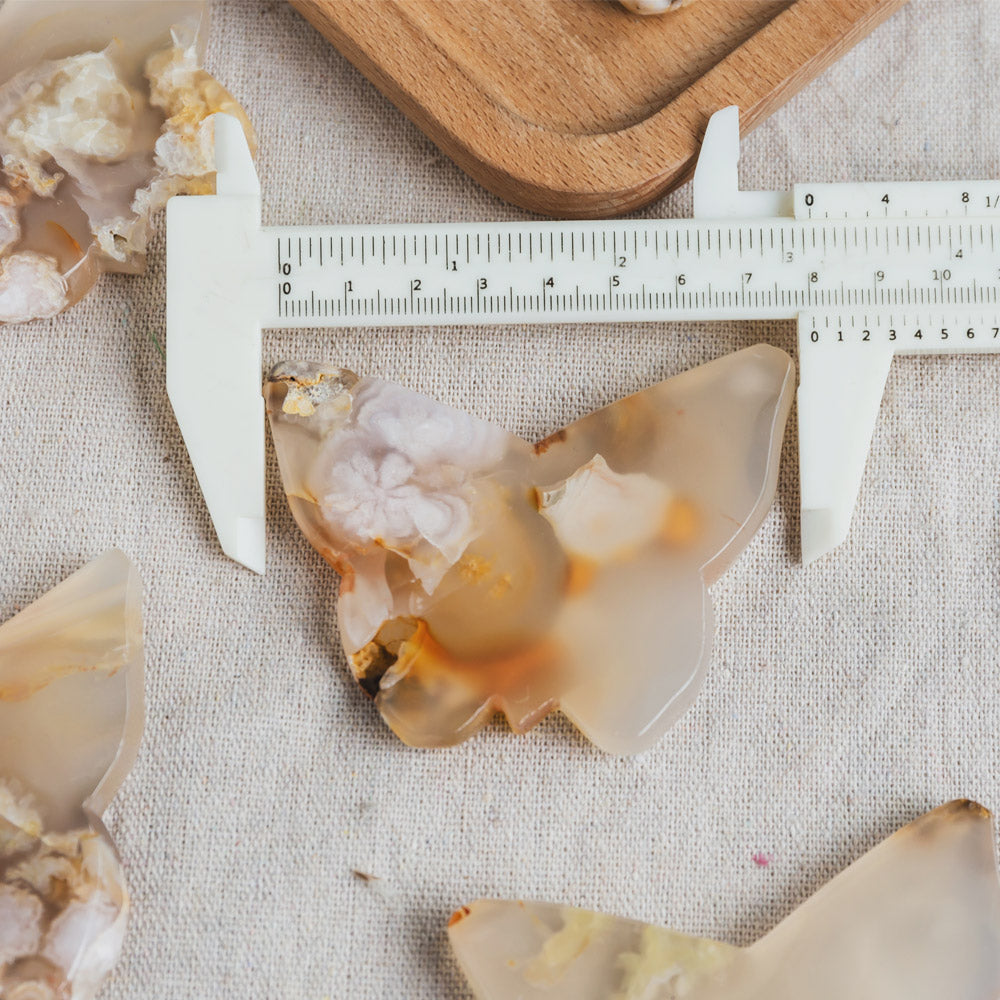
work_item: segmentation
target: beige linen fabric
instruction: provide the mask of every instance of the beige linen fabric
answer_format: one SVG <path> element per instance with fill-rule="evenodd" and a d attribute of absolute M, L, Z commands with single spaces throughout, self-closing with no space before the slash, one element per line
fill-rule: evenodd
<path fill-rule="evenodd" d="M 124 957 L 103 995 L 106 1000 L 229 998 L 469 1000 L 443 934 L 450 910 L 479 895 L 563 900 L 745 945 L 766 931 L 836 872 L 899 825 L 953 796 L 973 796 L 1000 810 L 1000 357 L 903 358 L 893 365 L 849 541 L 805 570 L 798 561 L 798 468 L 793 413 L 773 512 L 740 560 L 712 591 L 719 626 L 706 682 L 693 707 L 654 750 L 632 760 L 603 756 L 557 715 L 523 738 L 497 724 L 457 749 L 418 752 L 398 743 L 348 676 L 334 630 L 336 576 L 302 540 L 286 508 L 272 454 L 269 460 L 269 572 L 261 579 L 224 558 L 218 547 L 164 391 L 164 264 L 162 234 L 143 278 L 107 277 L 84 303 L 52 321 L 1 329 L 0 614 L 5 618 L 112 544 L 138 562 L 145 585 L 148 717 L 140 759 L 109 814 L 135 903 Z M 219 4 L 208 64 L 246 106 L 260 131 L 265 222 L 412 222 L 525 218 L 468 179 L 297 15 L 280 1 Z M 915 0 L 771 118 L 743 144 L 743 186 L 782 189 L 797 181 L 1000 177 L 1000 2 Z M 597 407 L 696 364 L 762 340 L 795 352 L 792 324 L 724 324 L 268 333 L 264 359 L 318 358 L 404 383 L 534 439 Z M 691 210 L 686 188 L 641 214 L 678 216 Z M 352 869 L 380 877 L 366 885 Z"/>

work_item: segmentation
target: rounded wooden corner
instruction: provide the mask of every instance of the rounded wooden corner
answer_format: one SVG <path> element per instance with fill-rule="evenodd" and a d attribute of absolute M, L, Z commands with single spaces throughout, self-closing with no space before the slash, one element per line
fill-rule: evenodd
<path fill-rule="evenodd" d="M 684 182 L 691 174 L 708 119 L 715 110 L 733 104 L 740 106 L 743 133 L 751 130 L 902 5 L 907 0 L 793 0 L 673 98 L 629 126 L 616 131 L 562 132 L 525 121 L 496 99 L 440 45 L 422 33 L 411 12 L 421 0 L 384 0 L 377 4 L 344 0 L 290 0 L 293 6 L 463 170 L 491 193 L 528 211 L 561 218 L 602 218 L 637 211 Z"/>

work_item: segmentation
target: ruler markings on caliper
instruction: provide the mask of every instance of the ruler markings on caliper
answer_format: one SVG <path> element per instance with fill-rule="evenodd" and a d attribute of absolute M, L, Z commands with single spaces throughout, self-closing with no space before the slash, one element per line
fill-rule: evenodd
<path fill-rule="evenodd" d="M 219 115 L 216 128 L 218 195 L 171 201 L 168 207 L 168 389 L 224 550 L 258 570 L 264 562 L 263 432 L 260 327 L 406 326 L 541 323 L 793 319 L 798 321 L 800 479 L 804 561 L 826 552 L 846 537 L 890 361 L 896 353 L 979 353 L 1000 351 L 1000 181 L 968 181 L 797 185 L 788 193 L 738 191 L 738 117 L 734 108 L 712 117 L 694 178 L 694 220 L 663 220 L 261 228 L 259 186 L 239 125 Z M 205 370 L 221 373 L 207 395 L 200 378 Z"/>
<path fill-rule="evenodd" d="M 364 230 L 340 235 L 342 253 L 321 257 L 318 247 L 335 239 L 331 230 L 282 229 L 262 236 L 277 245 L 277 309 L 266 325 L 309 325 L 316 319 L 331 319 L 347 326 L 361 319 L 384 325 L 496 322 L 498 312 L 521 322 L 644 319 L 723 318 L 789 318 L 800 308 L 982 306 L 998 302 L 997 285 L 982 278 L 1000 278 L 990 259 L 984 266 L 981 258 L 994 252 L 997 225 L 954 221 L 877 223 L 788 220 L 765 225 L 740 224 L 727 227 L 687 222 L 651 222 L 611 231 L 610 246 L 599 250 L 597 236 L 607 236 L 603 228 L 579 234 L 590 261 L 577 259 L 577 232 L 567 224 L 521 223 L 499 228 L 485 225 L 412 227 L 404 233 L 392 233 L 394 248 L 384 247 L 379 260 L 377 238 Z M 735 288 L 734 275 L 757 260 L 776 276 L 762 289 L 750 270 Z M 939 261 L 941 252 L 952 266 L 925 267 L 920 278 L 914 275 L 917 260 Z M 495 257 L 481 248 L 501 244 L 505 235 L 509 244 L 505 257 Z M 661 242 L 671 248 L 669 266 L 664 270 L 658 251 Z M 533 272 L 538 248 L 552 268 Z M 842 268 L 869 269 L 848 283 Z M 895 281 L 889 271 L 896 250 L 902 254 Z M 734 249 L 721 256 L 723 233 Z M 824 271 L 834 271 L 836 285 L 829 287 Z M 703 266 L 714 260 L 726 264 L 724 269 Z M 411 238 L 416 252 L 410 256 L 404 249 Z M 720 253 L 710 251 L 713 230 Z M 464 262 L 455 255 L 462 244 Z M 448 277 L 437 281 L 434 270 Z"/>

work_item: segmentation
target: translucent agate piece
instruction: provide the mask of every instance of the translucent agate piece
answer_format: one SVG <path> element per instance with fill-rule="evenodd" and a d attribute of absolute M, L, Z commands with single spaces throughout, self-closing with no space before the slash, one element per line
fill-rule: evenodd
<path fill-rule="evenodd" d="M 990 814 L 981 806 L 962 800 L 942 806 L 898 831 L 844 871 L 755 944 L 743 950 L 626 920 L 550 904 L 480 901 L 455 913 L 448 936 L 478 1000 L 800 1000 L 995 1000 L 1000 994 L 1000 895 Z"/>
<path fill-rule="evenodd" d="M 212 114 L 222 111 L 239 117 L 253 146 L 252 128 L 234 99 L 199 66 L 207 35 L 207 4 L 201 0 L 126 3 L 113 0 L 8 0 L 0 6 L 0 322 L 15 322 L 53 315 L 86 294 L 102 270 L 138 272 L 143 265 L 152 216 L 172 194 L 213 193 L 215 184 Z"/>
<path fill-rule="evenodd" d="M 583 418 L 534 446 L 483 421 L 396 385 L 334 368 L 294 363 L 279 365 L 266 380 L 265 397 L 281 472 L 293 514 L 312 544 L 342 576 L 338 613 L 341 638 L 355 676 L 397 735 L 412 745 L 439 746 L 466 740 L 500 710 L 516 732 L 525 732 L 558 705 L 596 744 L 613 753 L 634 753 L 651 746 L 692 699 L 710 651 L 712 620 L 707 588 L 738 555 L 762 521 L 773 500 L 781 441 L 792 395 L 793 369 L 787 354 L 762 344 L 686 372 Z"/>
<path fill-rule="evenodd" d="M 619 0 L 623 6 L 634 13 L 642 15 L 649 15 L 660 14 L 677 9 L 695 1 L 693 0 Z"/>
<path fill-rule="evenodd" d="M 114 964 L 122 947 L 129 905 L 120 862 L 100 817 L 135 760 L 143 723 L 141 592 L 136 570 L 123 554 L 113 550 L 100 557 L 0 627 L 0 999 L 11 1000 L 90 1000 Z"/>

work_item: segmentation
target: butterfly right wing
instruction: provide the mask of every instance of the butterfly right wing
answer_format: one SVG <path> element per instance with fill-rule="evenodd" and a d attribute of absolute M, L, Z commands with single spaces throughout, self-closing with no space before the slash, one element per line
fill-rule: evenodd
<path fill-rule="evenodd" d="M 989 812 L 972 801 L 958 800 L 934 810 L 890 836 L 826 885 L 763 938 L 742 953 L 718 986 L 698 995 L 697 1000 L 972 1000 L 996 1000 L 1000 995 L 1000 889 L 994 852 L 994 834 Z"/>
<path fill-rule="evenodd" d="M 707 588 L 743 549 L 768 513 L 774 496 L 784 427 L 793 397 L 794 370 L 788 354 L 763 344 L 694 368 L 581 419 L 543 444 L 535 470 L 542 510 L 574 566 L 555 634 L 569 650 L 579 680 L 561 700 L 561 708 L 598 746 L 615 753 L 637 753 L 652 746 L 693 699 L 710 654 L 713 622 Z"/>

